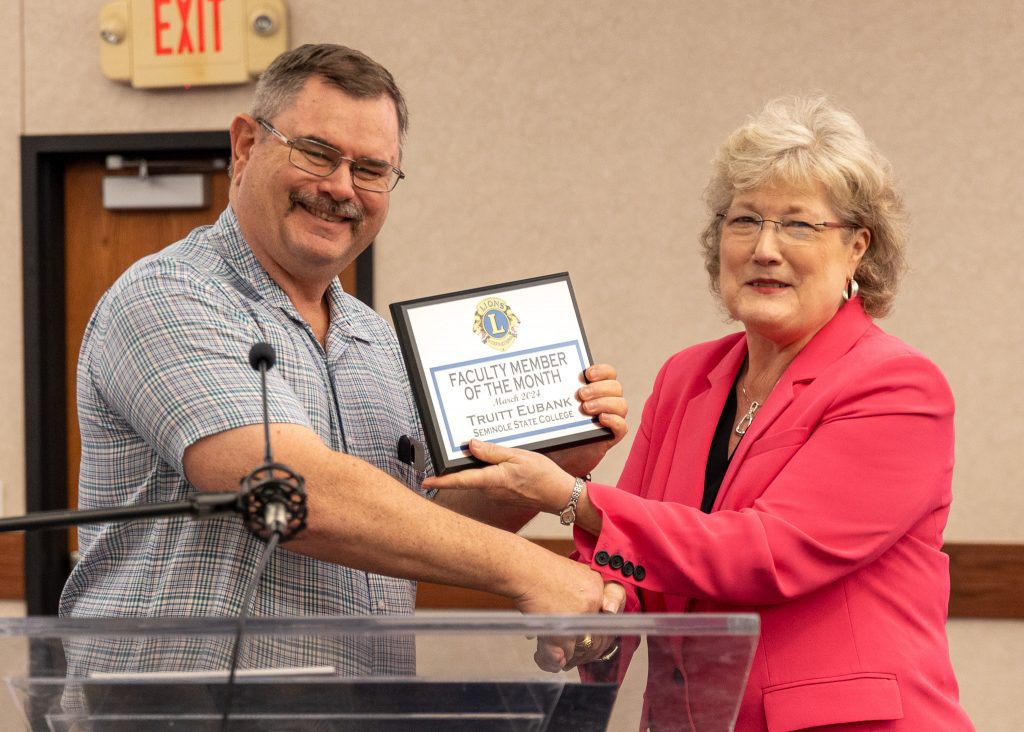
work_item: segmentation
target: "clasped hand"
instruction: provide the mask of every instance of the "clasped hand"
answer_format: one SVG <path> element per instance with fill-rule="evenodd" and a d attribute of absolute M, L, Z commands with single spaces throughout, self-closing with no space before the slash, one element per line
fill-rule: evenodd
<path fill-rule="evenodd" d="M 580 637 L 568 636 L 538 637 L 534 659 L 540 669 L 551 672 L 567 671 L 580 665 L 597 661 L 612 661 L 619 650 L 615 637 L 586 634 Z M 601 612 L 619 614 L 624 608 L 626 596 L 623 586 L 615 582 L 605 582 Z"/>

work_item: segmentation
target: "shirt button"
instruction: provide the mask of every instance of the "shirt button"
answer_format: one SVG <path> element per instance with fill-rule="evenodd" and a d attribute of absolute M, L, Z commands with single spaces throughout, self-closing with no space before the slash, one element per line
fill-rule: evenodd
<path fill-rule="evenodd" d="M 596 553 L 595 558 L 595 562 L 600 566 L 606 566 L 609 562 L 610 556 L 608 552 L 602 550 Z"/>

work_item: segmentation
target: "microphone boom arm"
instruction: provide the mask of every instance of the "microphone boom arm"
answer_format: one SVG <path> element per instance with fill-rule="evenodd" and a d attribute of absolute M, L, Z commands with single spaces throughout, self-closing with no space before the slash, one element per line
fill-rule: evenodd
<path fill-rule="evenodd" d="M 164 517 L 189 514 L 198 519 L 203 519 L 228 512 L 243 513 L 240 494 L 236 492 L 216 492 L 208 493 L 198 492 L 187 500 L 100 509 L 78 510 L 53 510 L 0 519 L 0 533 L 40 529 L 57 529 L 91 523 L 102 523 L 140 518 Z"/>

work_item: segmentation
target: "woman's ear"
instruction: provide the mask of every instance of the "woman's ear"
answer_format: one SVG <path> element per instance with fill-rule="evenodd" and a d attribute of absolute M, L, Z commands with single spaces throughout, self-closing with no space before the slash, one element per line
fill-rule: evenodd
<path fill-rule="evenodd" d="M 855 232 L 851 242 L 851 266 L 850 277 L 852 277 L 856 270 L 859 263 L 870 246 L 871 238 L 871 233 L 869 229 L 865 228 L 860 228 Z"/>

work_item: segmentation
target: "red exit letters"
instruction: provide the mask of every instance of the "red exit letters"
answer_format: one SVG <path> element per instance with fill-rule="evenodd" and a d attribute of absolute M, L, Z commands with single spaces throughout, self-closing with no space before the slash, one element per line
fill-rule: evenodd
<path fill-rule="evenodd" d="M 154 19 L 154 47 L 156 55 L 180 55 L 206 52 L 208 33 L 212 40 L 212 52 L 221 52 L 221 22 L 220 5 L 223 0 L 152 0 Z M 179 32 L 176 39 L 173 31 L 177 28 Z"/>

